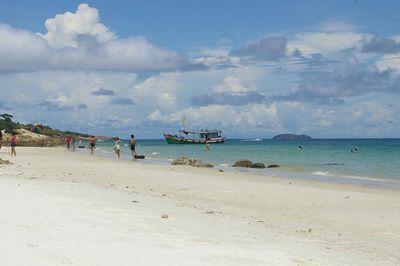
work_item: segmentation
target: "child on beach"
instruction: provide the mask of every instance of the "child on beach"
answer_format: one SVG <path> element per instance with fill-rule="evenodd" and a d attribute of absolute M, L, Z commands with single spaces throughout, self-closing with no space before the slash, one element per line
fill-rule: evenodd
<path fill-rule="evenodd" d="M 131 136 L 130 143 L 130 147 L 133 160 L 134 159 L 135 159 L 136 152 L 135 149 L 136 144 L 136 140 L 133 134 Z"/>
<path fill-rule="evenodd" d="M 117 137 L 113 140 L 115 140 L 114 149 L 114 150 L 116 154 L 118 159 L 120 159 L 120 145 L 121 139 L 120 141 L 119 137 Z"/>
<path fill-rule="evenodd" d="M 16 147 L 16 143 L 17 137 L 16 139 L 16 134 L 17 133 L 13 132 L 12 131 L 10 139 L 11 147 L 11 156 L 16 156 L 16 152 L 15 147 Z"/>

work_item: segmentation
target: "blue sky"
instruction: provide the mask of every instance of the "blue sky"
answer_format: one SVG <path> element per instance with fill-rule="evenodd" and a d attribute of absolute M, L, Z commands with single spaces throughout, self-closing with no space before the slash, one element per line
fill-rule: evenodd
<path fill-rule="evenodd" d="M 41 122 L 55 127 L 97 134 L 128 135 L 132 132 L 143 138 L 159 138 L 163 132 L 176 130 L 183 115 L 192 128 L 222 128 L 228 137 L 269 137 L 281 133 L 305 133 L 317 137 L 397 137 L 400 130 L 399 114 L 400 72 L 400 2 L 396 1 L 289 1 L 159 1 L 129 0 L 107 1 L 16 1 L 2 0 L 0 5 L 0 90 L 4 96 L 0 101 L 0 112 L 13 113 L 20 122 Z"/>

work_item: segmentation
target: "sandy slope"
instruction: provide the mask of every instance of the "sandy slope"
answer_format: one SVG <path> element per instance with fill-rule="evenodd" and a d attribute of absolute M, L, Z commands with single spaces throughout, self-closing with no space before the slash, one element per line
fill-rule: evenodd
<path fill-rule="evenodd" d="M 0 158 L 12 160 L 13 165 L 0 167 L 0 235 L 0 265 L 221 265 L 400 265 L 400 191 L 381 190 L 350 186 L 256 176 L 236 173 L 220 173 L 215 169 L 198 169 L 186 167 L 147 165 L 128 161 L 121 161 L 73 153 L 60 148 L 19 148 L 17 158 L 11 158 L 1 150 Z M 161 214 L 168 214 L 168 218 L 162 219 Z"/>

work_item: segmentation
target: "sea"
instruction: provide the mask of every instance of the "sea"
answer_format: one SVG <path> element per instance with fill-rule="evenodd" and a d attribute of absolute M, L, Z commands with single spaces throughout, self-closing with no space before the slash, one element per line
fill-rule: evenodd
<path fill-rule="evenodd" d="M 344 183 L 353 183 L 368 186 L 400 189 L 400 139 L 316 139 L 304 141 L 278 141 L 270 139 L 229 139 L 223 144 L 210 145 L 210 150 L 206 152 L 205 145 L 169 144 L 164 140 L 139 140 L 137 142 L 137 153 L 147 157 L 140 162 L 155 164 L 171 164 L 172 160 L 182 156 L 198 158 L 204 160 L 225 171 L 231 171 L 250 172 L 254 174 L 261 175 Z M 251 169 L 235 168 L 231 167 L 236 161 L 244 159 L 262 163 L 267 166 L 273 164 L 278 164 L 279 168 Z M 116 158 L 113 148 L 114 140 L 97 141 L 96 155 L 105 157 Z M 131 160 L 129 145 L 129 140 L 121 140 L 121 160 Z M 76 149 L 82 152 L 88 152 L 87 149 Z M 82 143 L 86 148 L 88 143 Z"/>

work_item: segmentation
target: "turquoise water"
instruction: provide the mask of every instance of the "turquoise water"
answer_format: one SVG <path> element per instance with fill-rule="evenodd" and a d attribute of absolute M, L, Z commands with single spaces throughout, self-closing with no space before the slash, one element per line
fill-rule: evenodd
<path fill-rule="evenodd" d="M 288 173 L 317 176 L 332 176 L 397 180 L 400 181 L 400 139 L 317 139 L 309 141 L 277 141 L 269 140 L 229 140 L 224 144 L 210 145 L 210 151 L 206 152 L 204 145 L 191 145 L 167 144 L 165 140 L 138 140 L 137 153 L 146 155 L 146 162 L 169 163 L 173 159 L 183 156 L 200 158 L 221 167 L 231 166 L 237 160 L 246 159 L 267 164 L 280 164 L 280 168 L 263 170 L 269 174 L 274 173 L 278 175 L 283 172 Z M 113 156 L 113 141 L 97 142 L 97 154 L 107 156 Z M 127 139 L 121 143 L 122 153 L 122 159 L 130 159 L 130 152 Z M 357 147 L 358 153 L 349 152 L 353 147 Z M 300 151 L 299 146 L 304 146 Z"/>

